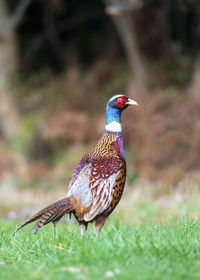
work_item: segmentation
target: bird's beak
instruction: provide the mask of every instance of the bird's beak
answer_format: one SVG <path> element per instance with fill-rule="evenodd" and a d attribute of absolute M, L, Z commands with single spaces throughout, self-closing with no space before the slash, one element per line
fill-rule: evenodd
<path fill-rule="evenodd" d="M 125 103 L 128 105 L 137 105 L 138 107 L 138 103 L 135 101 L 131 99 L 128 99 L 128 102 Z"/>

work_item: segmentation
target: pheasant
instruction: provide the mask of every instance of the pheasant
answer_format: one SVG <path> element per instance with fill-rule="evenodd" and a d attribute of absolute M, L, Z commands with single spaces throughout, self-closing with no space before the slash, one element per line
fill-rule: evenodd
<path fill-rule="evenodd" d="M 80 225 L 82 238 L 89 222 L 95 222 L 97 236 L 99 236 L 101 230 L 108 217 L 112 212 L 120 201 L 123 191 L 126 179 L 126 165 L 123 147 L 123 138 L 121 124 L 121 112 L 130 105 L 139 105 L 135 102 L 124 95 L 116 95 L 111 98 L 107 104 L 106 113 L 106 119 L 105 132 L 94 148 L 91 149 L 90 152 L 83 157 L 75 169 L 71 179 L 66 197 L 50 205 L 38 212 L 19 227 L 17 229 L 12 236 L 13 237 L 17 231 L 30 223 L 37 221 L 37 222 L 31 230 L 30 233 L 34 232 L 36 235 L 40 228 L 51 222 L 55 226 L 65 214 L 70 219 L 72 213 Z"/>

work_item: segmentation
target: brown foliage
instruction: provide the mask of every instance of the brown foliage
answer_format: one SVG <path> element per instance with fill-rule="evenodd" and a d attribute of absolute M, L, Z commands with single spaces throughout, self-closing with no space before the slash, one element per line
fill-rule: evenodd
<path fill-rule="evenodd" d="M 152 94 L 138 89 L 132 80 L 129 89 L 129 96 L 139 96 L 135 98 L 141 106 L 133 112 L 129 111 L 129 115 L 134 115 L 134 117 L 126 119 L 128 130 L 128 140 L 135 157 L 136 166 L 142 176 L 154 179 L 166 179 L 171 183 L 176 183 L 189 171 L 198 169 L 200 165 L 200 150 L 199 146 L 200 138 L 200 128 L 199 121 L 200 117 L 199 104 L 193 99 L 190 91 L 184 94 L 167 90 L 158 90 Z"/>

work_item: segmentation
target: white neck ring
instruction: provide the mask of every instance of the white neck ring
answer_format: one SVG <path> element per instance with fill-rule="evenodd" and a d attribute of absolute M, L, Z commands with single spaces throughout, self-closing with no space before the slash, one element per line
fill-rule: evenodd
<path fill-rule="evenodd" d="M 121 132 L 122 130 L 121 123 L 114 121 L 113 121 L 108 124 L 106 124 L 105 128 L 107 131 L 116 132 Z"/>

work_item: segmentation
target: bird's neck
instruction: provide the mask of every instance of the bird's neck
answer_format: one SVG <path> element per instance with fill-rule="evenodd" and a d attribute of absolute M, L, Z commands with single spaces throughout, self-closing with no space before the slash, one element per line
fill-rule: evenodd
<path fill-rule="evenodd" d="M 118 132 L 116 133 L 122 132 L 121 121 L 121 112 L 119 110 L 108 106 L 106 110 L 106 117 L 105 132 Z"/>

